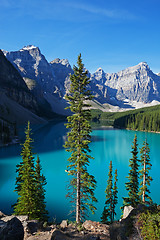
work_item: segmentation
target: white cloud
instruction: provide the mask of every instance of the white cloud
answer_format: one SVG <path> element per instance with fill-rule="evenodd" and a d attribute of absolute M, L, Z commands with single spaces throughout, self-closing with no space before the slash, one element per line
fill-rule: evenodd
<path fill-rule="evenodd" d="M 100 7 L 97 5 L 85 3 L 82 3 L 82 1 L 62 0 L 54 1 L 56 0 L 0 0 L 0 6 L 1 8 L 5 8 L 5 10 L 9 9 L 13 9 L 16 16 L 17 13 L 17 17 L 29 15 L 35 17 L 33 18 L 42 19 L 49 19 L 53 20 L 54 19 L 58 20 L 81 21 L 91 21 L 96 19 L 97 20 L 105 17 L 110 19 L 133 20 L 138 18 L 127 10 L 121 9 L 112 9 Z"/>
<path fill-rule="evenodd" d="M 137 19 L 137 16 L 136 16 L 128 11 L 129 10 L 119 9 L 114 9 L 100 8 L 94 5 L 84 4 L 77 3 L 73 2 L 69 2 L 65 5 L 67 6 L 71 6 L 69 7 L 74 8 L 78 10 L 82 10 L 84 11 L 92 14 L 104 16 L 108 18 L 117 19 L 128 19 L 132 20 L 133 19 Z"/>

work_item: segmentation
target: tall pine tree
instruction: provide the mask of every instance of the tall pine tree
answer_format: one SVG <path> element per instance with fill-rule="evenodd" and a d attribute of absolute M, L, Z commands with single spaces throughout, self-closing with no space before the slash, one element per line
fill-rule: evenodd
<path fill-rule="evenodd" d="M 68 174 L 72 176 L 68 188 L 68 192 L 67 196 L 71 198 L 71 202 L 73 202 L 76 206 L 73 208 L 76 209 L 76 222 L 79 223 L 86 215 L 89 209 L 94 213 L 96 209 L 93 203 L 97 201 L 94 195 L 94 191 L 96 186 L 96 182 L 94 177 L 88 173 L 87 167 L 89 164 L 89 159 L 93 158 L 88 154 L 90 153 L 89 144 L 91 142 L 91 138 L 90 134 L 91 132 L 91 128 L 90 124 L 91 114 L 89 109 L 90 105 L 86 102 L 92 99 L 92 96 L 90 92 L 87 88 L 89 83 L 88 72 L 84 70 L 84 66 L 82 62 L 81 53 L 78 57 L 77 66 L 73 66 L 74 74 L 70 76 L 71 85 L 69 93 L 66 97 L 70 104 L 69 108 L 73 114 L 67 118 L 68 122 L 66 125 L 70 130 L 68 134 L 68 138 L 65 144 L 66 151 L 70 152 L 71 156 L 68 160 L 70 164 L 68 166 Z"/>
<path fill-rule="evenodd" d="M 118 179 L 117 168 L 115 171 L 114 183 L 113 190 L 113 197 L 112 212 L 112 217 L 113 221 L 114 221 L 116 213 L 115 208 L 118 202 L 118 190 L 117 183 Z"/>
<path fill-rule="evenodd" d="M 112 161 L 110 161 L 108 177 L 106 190 L 105 191 L 106 195 L 106 199 L 104 209 L 102 213 L 101 220 L 104 223 L 109 224 L 113 222 L 116 214 L 115 209 L 115 207 L 118 201 L 117 200 L 117 193 L 118 195 L 117 184 L 118 179 L 117 176 L 117 169 L 115 170 L 114 187 L 113 184 L 112 165 Z"/>
<path fill-rule="evenodd" d="M 30 124 L 28 121 L 28 125 L 25 131 L 26 137 L 26 139 L 23 145 L 21 154 L 22 156 L 22 163 L 21 161 L 19 165 L 17 165 L 17 170 L 15 171 L 19 174 L 18 175 L 16 179 L 16 186 L 15 190 L 18 194 L 18 197 L 17 202 L 14 206 L 14 213 L 17 215 L 29 215 L 29 218 L 33 218 L 35 217 L 36 209 L 36 205 L 35 201 L 36 197 L 36 191 L 35 184 L 36 186 L 35 178 L 34 159 L 32 151 L 32 145 L 31 145 L 33 141 L 31 137 L 30 138 L 31 132 L 30 128 Z"/>
<path fill-rule="evenodd" d="M 112 189 L 113 191 L 113 184 L 112 167 L 112 161 L 110 161 L 108 177 L 106 190 L 105 191 L 106 195 L 106 199 L 104 209 L 102 214 L 101 221 L 104 223 L 108 223 L 106 224 L 113 222 L 112 208 L 113 200 Z"/>
<path fill-rule="evenodd" d="M 128 197 L 122 198 L 124 199 L 123 206 L 127 206 L 131 205 L 132 207 L 136 207 L 137 205 L 140 201 L 139 194 L 138 196 L 139 188 L 139 180 L 138 182 L 139 177 L 138 168 L 139 168 L 138 151 L 137 146 L 138 148 L 137 138 L 136 134 L 135 137 L 133 141 L 132 149 L 131 154 L 132 152 L 132 157 L 129 161 L 129 168 L 130 166 L 129 174 L 127 177 L 129 181 L 124 185 L 126 185 L 126 189 L 128 192 Z"/>
<path fill-rule="evenodd" d="M 150 175 L 149 177 L 149 172 L 151 168 L 152 164 L 150 162 L 150 158 L 149 154 L 150 150 L 149 145 L 147 142 L 147 140 L 145 140 L 143 144 L 143 146 L 140 151 L 141 157 L 141 159 L 140 160 L 142 169 L 139 172 L 141 181 L 140 184 L 139 194 L 141 198 L 141 200 L 144 204 L 147 201 L 151 203 L 152 201 L 151 197 L 149 195 L 150 192 L 148 187 L 150 186 L 150 182 L 153 180 Z"/>
<path fill-rule="evenodd" d="M 33 141 L 30 135 L 31 135 L 30 123 L 28 121 L 28 123 L 27 127 L 25 131 L 26 137 L 25 141 L 22 147 L 22 153 L 21 151 L 22 160 L 18 166 L 17 164 L 17 168 L 16 171 L 18 175 L 16 179 L 16 184 L 15 191 L 17 192 L 18 196 L 17 202 L 14 206 L 14 213 L 17 215 L 28 215 L 30 219 L 35 219 L 42 220 L 44 214 L 42 211 L 42 215 L 40 218 L 40 212 L 42 209 L 42 203 L 39 198 L 43 191 L 42 189 L 45 182 L 43 182 L 44 179 L 42 178 L 40 173 L 41 169 L 39 165 L 39 160 L 38 160 L 36 168 L 36 172 L 35 169 L 34 162 L 34 158 L 32 150 L 33 149 L 32 145 Z M 44 210 L 44 205 L 43 208 Z"/>
<path fill-rule="evenodd" d="M 40 162 L 39 156 L 38 155 L 35 168 L 35 172 L 36 188 L 36 219 L 38 219 L 40 221 L 47 221 L 48 217 L 48 215 L 47 217 L 48 211 L 46 210 L 45 195 L 45 191 L 44 186 L 47 184 L 45 176 L 41 173 L 42 169 Z"/>

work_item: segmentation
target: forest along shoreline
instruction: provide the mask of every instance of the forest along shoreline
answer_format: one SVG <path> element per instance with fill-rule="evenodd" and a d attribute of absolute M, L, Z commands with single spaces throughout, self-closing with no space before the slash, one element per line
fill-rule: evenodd
<path fill-rule="evenodd" d="M 92 109 L 91 112 L 91 124 L 92 128 L 104 126 L 111 126 L 118 129 L 124 129 L 138 131 L 143 131 L 155 133 L 160 133 L 160 120 L 159 122 L 160 116 L 160 105 L 149 107 L 148 107 L 132 110 L 121 112 L 104 112 L 98 109 Z"/>

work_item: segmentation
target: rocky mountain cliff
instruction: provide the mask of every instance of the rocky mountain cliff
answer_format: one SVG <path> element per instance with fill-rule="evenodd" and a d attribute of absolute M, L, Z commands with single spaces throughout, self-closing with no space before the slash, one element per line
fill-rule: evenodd
<path fill-rule="evenodd" d="M 111 104 L 110 109 L 113 110 L 112 106 L 118 106 L 118 108 L 136 108 L 140 102 L 142 104 L 138 106 L 142 106 L 147 103 L 149 104 L 154 101 L 155 104 L 159 103 L 160 99 L 160 76 L 153 73 L 145 61 L 133 67 L 130 67 L 117 73 L 105 73 L 101 67 L 94 74 L 88 73 L 91 80 L 89 87 L 96 100 L 94 103 L 95 107 L 101 106 L 106 111 L 106 104 Z M 44 99 L 48 102 L 52 109 L 52 111 L 63 114 L 68 114 L 64 109 L 67 104 L 64 98 L 65 95 L 68 91 L 70 85 L 69 76 L 73 71 L 67 59 L 61 59 L 57 58 L 49 63 L 41 52 L 39 48 L 31 45 L 24 47 L 18 51 L 11 52 L 3 51 L 8 60 L 16 67 L 28 86 L 39 101 Z"/>
<path fill-rule="evenodd" d="M 52 70 L 53 78 L 54 76 L 55 89 L 54 93 L 56 94 L 57 93 L 60 98 L 63 98 L 68 91 L 70 83 L 69 77 L 71 73 L 72 75 L 73 73 L 73 71 L 67 59 L 62 59 L 56 58 L 56 59 L 50 62 L 50 65 Z"/>
<path fill-rule="evenodd" d="M 50 66 L 46 59 L 45 58 L 41 53 L 38 47 L 32 46 L 26 46 L 28 47 L 24 47 L 18 51 L 9 52 L 5 51 L 4 53 L 7 58 L 19 71 L 22 77 L 27 77 L 27 78 L 36 80 L 38 86 L 42 88 L 44 92 L 45 91 L 51 91 L 52 88 L 53 90 L 53 78 Z"/>
<path fill-rule="evenodd" d="M 12 122 L 23 123 L 29 120 L 32 122 L 36 123 L 43 122 L 47 122 L 42 118 L 44 117 L 48 114 L 51 109 L 50 105 L 46 102 L 45 106 L 39 102 L 32 92 L 29 89 L 23 78 L 21 76 L 15 67 L 7 60 L 2 51 L 0 51 L 0 111 L 0 118 L 2 118 L 8 120 Z M 47 113 L 46 115 L 44 110 L 42 109 L 47 109 Z"/>
<path fill-rule="evenodd" d="M 114 73 L 110 74 L 106 73 L 100 68 L 93 74 L 91 75 L 91 79 L 99 88 L 106 85 L 108 92 L 109 95 L 113 100 L 116 99 L 119 101 L 125 101 L 127 100 L 139 102 L 148 103 L 154 100 L 160 101 L 160 76 L 157 75 L 152 72 L 146 62 L 142 62 L 137 65 L 133 67 L 130 67 L 117 73 Z"/>
<path fill-rule="evenodd" d="M 3 51 L 8 60 L 14 65 L 19 72 L 23 78 L 28 87 L 29 87 L 39 103 L 46 105 L 50 106 L 52 111 L 61 114 L 68 114 L 64 109 L 67 105 L 64 99 L 64 95 L 65 95 L 68 88 L 69 82 L 69 74 L 73 72 L 68 60 L 62 59 L 64 60 L 56 59 L 49 63 L 48 63 L 44 56 L 40 51 L 39 48 L 31 45 L 24 47 L 18 51 L 11 52 Z"/>

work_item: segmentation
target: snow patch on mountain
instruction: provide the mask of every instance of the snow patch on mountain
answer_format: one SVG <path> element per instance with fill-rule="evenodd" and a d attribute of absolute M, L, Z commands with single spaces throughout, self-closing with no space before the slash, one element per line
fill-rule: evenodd
<path fill-rule="evenodd" d="M 29 46 L 25 46 L 21 49 L 19 50 L 21 51 L 28 50 L 26 51 L 31 50 L 37 48 L 36 46 L 32 45 L 27 45 Z"/>

